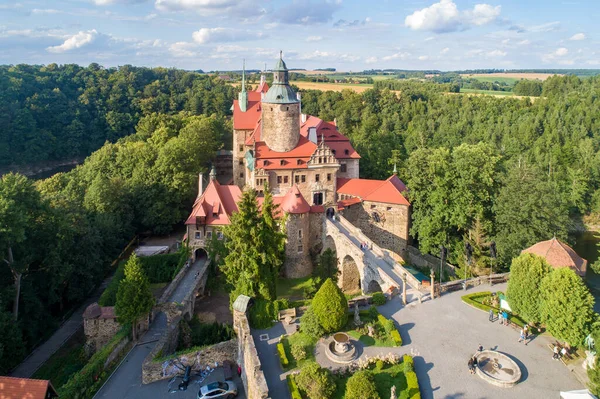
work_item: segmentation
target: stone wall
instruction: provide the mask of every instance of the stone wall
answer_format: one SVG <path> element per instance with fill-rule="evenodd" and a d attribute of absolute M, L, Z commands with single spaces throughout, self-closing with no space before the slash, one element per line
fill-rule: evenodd
<path fill-rule="evenodd" d="M 339 171 L 337 177 L 342 178 L 359 178 L 359 159 L 340 159 L 339 162 L 346 165 L 346 172 L 342 172 L 342 167 Z"/>
<path fill-rule="evenodd" d="M 171 365 L 175 363 L 190 366 L 194 365 L 192 369 L 198 371 L 204 369 L 208 366 L 215 367 L 215 362 L 222 366 L 224 362 L 236 363 L 238 346 L 236 338 L 221 343 L 184 353 L 171 358 L 161 358 L 154 360 L 158 352 L 152 351 L 142 365 L 142 380 L 143 384 L 148 384 L 153 382 L 171 378 L 175 375 L 175 369 Z"/>
<path fill-rule="evenodd" d="M 286 253 L 285 261 L 283 270 L 286 278 L 297 278 L 309 276 L 312 272 L 312 264 L 310 256 L 310 251 L 309 240 L 310 236 L 309 225 L 309 213 L 304 214 L 289 214 L 286 222 L 287 240 L 285 249 Z"/>
<path fill-rule="evenodd" d="M 429 254 L 422 254 L 416 247 L 408 246 L 407 249 L 407 257 L 406 259 L 409 264 L 415 265 L 419 267 L 436 268 L 435 270 L 440 267 L 441 259 Z M 444 266 L 445 270 L 452 275 L 455 275 L 455 266 L 446 262 Z"/>
<path fill-rule="evenodd" d="M 252 133 L 252 130 L 233 130 L 233 143 L 232 158 L 233 166 L 232 164 L 233 174 L 233 182 L 241 188 L 243 188 L 245 184 L 246 174 L 246 168 L 244 160 L 244 156 L 247 149 L 245 145 L 246 138 Z"/>
<path fill-rule="evenodd" d="M 410 237 L 409 234 L 410 218 L 409 207 L 404 205 L 390 204 L 367 201 L 363 201 L 362 203 L 349 206 L 342 212 L 343 216 L 354 225 L 363 231 L 363 233 L 379 246 L 398 254 L 403 258 L 406 256 L 406 251 Z M 373 215 L 375 212 L 378 216 L 378 221 Z"/>
<path fill-rule="evenodd" d="M 115 319 L 97 318 L 84 318 L 84 332 L 86 339 L 86 350 L 90 355 L 96 352 L 100 348 L 106 345 L 115 335 L 121 328 L 121 325 Z"/>
<path fill-rule="evenodd" d="M 291 150 L 296 147 L 300 136 L 300 103 L 280 104 L 262 103 L 262 123 L 261 140 L 264 141 L 271 150 L 279 152 L 286 152 Z"/>
<path fill-rule="evenodd" d="M 234 310 L 234 329 L 237 335 L 238 350 L 237 357 L 237 364 L 241 365 L 242 373 L 241 377 L 246 390 L 247 399 L 265 399 L 269 397 L 269 393 L 268 388 L 253 338 L 251 334 L 249 324 L 245 313 Z"/>

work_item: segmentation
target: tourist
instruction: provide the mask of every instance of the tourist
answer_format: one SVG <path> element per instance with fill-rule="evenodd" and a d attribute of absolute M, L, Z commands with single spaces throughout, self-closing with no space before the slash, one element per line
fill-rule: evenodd
<path fill-rule="evenodd" d="M 510 325 L 507 312 L 505 311 L 503 311 L 502 314 L 504 320 L 504 324 L 508 326 Z"/>
<path fill-rule="evenodd" d="M 475 374 L 477 365 L 477 358 L 474 354 L 472 357 L 472 374 Z"/>
<path fill-rule="evenodd" d="M 567 355 L 568 351 L 566 346 L 561 349 L 560 354 L 561 357 L 565 357 Z"/>
<path fill-rule="evenodd" d="M 499 322 L 501 325 L 504 324 L 503 312 L 500 312 L 499 310 L 498 314 Z"/>
<path fill-rule="evenodd" d="M 522 329 L 521 328 L 520 335 L 518 342 L 521 342 L 525 340 L 525 331 L 526 330 Z"/>
<path fill-rule="evenodd" d="M 474 366 L 473 358 L 470 358 L 468 362 L 468 367 L 471 374 L 474 374 L 475 371 Z"/>
<path fill-rule="evenodd" d="M 480 343 L 478 347 L 478 352 L 482 352 L 483 351 L 483 347 Z"/>
<path fill-rule="evenodd" d="M 527 340 L 528 338 L 529 332 L 529 328 L 528 324 L 526 324 L 523 329 L 524 333 L 524 339 Z"/>
<path fill-rule="evenodd" d="M 554 347 L 553 354 L 553 359 L 555 360 L 559 360 L 560 355 L 559 351 L 559 347 L 555 345 Z"/>
<path fill-rule="evenodd" d="M 493 309 L 490 309 L 489 314 L 489 321 L 492 322 L 493 322 L 494 318 L 494 314 Z"/>

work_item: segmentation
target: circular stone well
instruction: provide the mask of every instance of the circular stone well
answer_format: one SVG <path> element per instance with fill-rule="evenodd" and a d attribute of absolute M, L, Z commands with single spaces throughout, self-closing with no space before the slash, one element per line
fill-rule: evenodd
<path fill-rule="evenodd" d="M 341 364 L 349 363 L 356 358 L 356 348 L 347 333 L 339 332 L 334 334 L 325 341 L 325 353 L 327 357 L 330 360 L 336 363 L 343 363 Z"/>
<path fill-rule="evenodd" d="M 476 356 L 477 360 L 477 365 L 476 372 L 478 376 L 493 385 L 506 388 L 512 387 L 520 381 L 522 373 L 518 364 L 505 354 L 495 351 L 487 350 L 478 353 Z"/>

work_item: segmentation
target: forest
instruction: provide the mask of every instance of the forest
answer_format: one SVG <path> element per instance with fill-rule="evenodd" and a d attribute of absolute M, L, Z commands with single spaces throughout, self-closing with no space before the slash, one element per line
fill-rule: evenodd
<path fill-rule="evenodd" d="M 198 172 L 206 171 L 217 149 L 231 145 L 230 107 L 236 90 L 213 76 L 175 70 L 126 67 L 106 70 L 94 64 L 86 68 L 70 65 L 1 67 L 3 135 L 0 139 L 0 159 L 14 164 L 91 155 L 76 169 L 36 183 L 18 174 L 5 174 L 0 180 L 0 258 L 0 269 L 0 374 L 12 369 L 36 343 L 54 329 L 68 310 L 81 303 L 111 270 L 111 263 L 134 234 L 145 232 L 166 233 L 185 218 L 195 197 Z M 438 254 L 440 244 L 450 248 L 449 262 L 464 265 L 464 240 L 473 242 L 476 271 L 490 265 L 489 242 L 497 242 L 500 269 L 508 267 L 510 259 L 528 245 L 555 235 L 568 241 L 572 232 L 583 228 L 583 219 L 600 212 L 600 79 L 568 76 L 547 79 L 537 100 L 465 95 L 441 91 L 442 84 L 404 80 L 393 92 L 385 83 L 375 82 L 375 88 L 361 93 L 304 91 L 302 112 L 333 120 L 361 154 L 361 177 L 386 179 L 396 164 L 410 191 L 406 194 L 412 204 L 412 236 L 422 251 Z"/>

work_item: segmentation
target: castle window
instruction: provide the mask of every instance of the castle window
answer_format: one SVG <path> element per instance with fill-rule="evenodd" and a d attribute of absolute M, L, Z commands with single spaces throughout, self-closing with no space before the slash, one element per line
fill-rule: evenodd
<path fill-rule="evenodd" d="M 300 176 L 299 175 L 295 175 L 295 183 L 298 184 L 300 180 Z"/>
<path fill-rule="evenodd" d="M 268 160 L 264 160 L 263 163 L 264 167 L 265 166 L 269 165 L 270 162 Z"/>
<path fill-rule="evenodd" d="M 372 205 L 371 204 L 370 209 L 376 209 L 376 205 Z"/>
<path fill-rule="evenodd" d="M 284 176 L 283 180 L 284 182 L 284 184 L 288 184 L 289 180 L 288 181 L 288 176 Z"/>
<path fill-rule="evenodd" d="M 316 205 L 322 205 L 323 203 L 323 193 L 319 192 L 313 194 L 313 204 Z"/>
<path fill-rule="evenodd" d="M 211 233 L 210 231 L 206 233 L 207 240 L 208 239 L 210 240 L 212 237 L 212 231 Z"/>
<path fill-rule="evenodd" d="M 302 253 L 303 251 L 303 247 L 302 245 L 298 245 L 297 250 L 298 253 Z"/>
<path fill-rule="evenodd" d="M 342 173 L 346 173 L 347 171 L 347 165 L 344 163 L 343 162 L 340 166 L 340 172 Z"/>
<path fill-rule="evenodd" d="M 290 106 L 286 107 L 286 111 L 289 111 L 289 107 Z"/>
<path fill-rule="evenodd" d="M 318 160 L 319 163 L 323 163 L 323 158 L 321 157 L 319 157 Z"/>
<path fill-rule="evenodd" d="M 345 155 L 349 155 L 349 150 L 347 149 L 344 150 Z"/>
<path fill-rule="evenodd" d="M 302 230 L 298 230 L 298 238 L 302 239 L 301 238 L 303 237 Z"/>
<path fill-rule="evenodd" d="M 332 150 L 333 155 L 337 154 L 336 153 L 336 150 Z"/>
<path fill-rule="evenodd" d="M 239 175 L 240 178 L 243 178 L 244 177 L 244 173 L 242 171 Z"/>
<path fill-rule="evenodd" d="M 306 177 L 305 175 L 301 175 L 301 182 L 304 183 L 306 182 Z"/>
<path fill-rule="evenodd" d="M 195 234 L 195 238 L 197 239 L 201 239 L 202 237 L 202 232 L 200 231 L 196 231 Z"/>
<path fill-rule="evenodd" d="M 239 158 L 239 165 L 243 165 L 244 163 L 244 161 L 242 157 L 240 160 Z"/>
<path fill-rule="evenodd" d="M 243 152 L 244 148 L 244 146 L 243 145 L 239 145 L 239 152 Z"/>
<path fill-rule="evenodd" d="M 329 172 L 327 175 L 327 181 L 331 181 L 332 176 L 331 175 Z"/>
<path fill-rule="evenodd" d="M 386 210 L 388 211 L 392 211 L 392 207 L 387 207 Z"/>
<path fill-rule="evenodd" d="M 320 176 L 321 175 L 317 174 L 315 176 L 315 182 L 319 182 L 320 178 Z"/>
<path fill-rule="evenodd" d="M 285 160 L 280 160 L 280 164 L 281 166 L 285 165 Z"/>
<path fill-rule="evenodd" d="M 282 183 L 282 176 L 277 176 L 277 183 L 280 184 Z"/>
<path fill-rule="evenodd" d="M 223 232 L 219 231 L 217 233 L 217 238 L 218 240 L 222 240 L 223 238 Z"/>
<path fill-rule="evenodd" d="M 297 161 L 297 165 L 301 165 L 302 164 L 302 160 L 298 159 Z"/>

